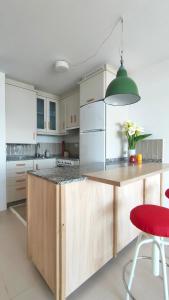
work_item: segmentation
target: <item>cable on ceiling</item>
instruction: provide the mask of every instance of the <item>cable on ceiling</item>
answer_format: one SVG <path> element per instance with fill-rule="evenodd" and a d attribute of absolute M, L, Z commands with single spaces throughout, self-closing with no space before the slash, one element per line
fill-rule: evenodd
<path fill-rule="evenodd" d="M 124 53 L 123 48 L 123 21 L 124 23 L 123 17 L 119 17 L 113 26 L 110 31 L 100 44 L 97 48 L 94 53 L 89 56 L 85 59 L 74 64 L 71 64 L 70 62 L 71 67 L 77 67 L 82 65 L 86 63 L 91 60 L 97 56 L 101 49 L 111 37 L 118 24 L 121 23 L 122 29 L 121 41 L 120 52 L 121 57 L 123 57 L 123 51 Z"/>

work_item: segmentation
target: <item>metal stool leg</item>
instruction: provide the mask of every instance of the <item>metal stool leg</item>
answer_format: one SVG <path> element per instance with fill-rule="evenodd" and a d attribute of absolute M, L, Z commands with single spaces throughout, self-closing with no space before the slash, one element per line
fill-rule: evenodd
<path fill-rule="evenodd" d="M 156 243 L 154 242 L 153 241 L 152 248 L 152 258 L 153 268 L 153 272 L 154 276 L 158 277 L 160 274 L 160 265 L 159 261 L 160 257 L 160 253 L 159 248 Z M 154 240 L 155 241 L 159 244 L 158 245 L 160 245 L 160 237 L 153 236 L 155 237 L 153 238 Z"/>
<path fill-rule="evenodd" d="M 136 265 L 139 253 L 141 246 L 145 244 L 153 242 L 152 241 L 152 239 L 148 239 L 141 241 L 140 240 L 140 236 L 138 239 L 138 243 L 137 243 L 134 257 L 132 267 L 130 276 L 128 285 L 128 289 L 130 292 L 134 276 Z M 126 300 L 129 300 L 130 298 L 130 296 L 128 292 L 127 293 Z"/>
<path fill-rule="evenodd" d="M 169 300 L 168 289 L 167 273 L 166 266 L 165 250 L 164 245 L 165 244 L 161 243 L 161 256 L 162 264 L 163 276 L 163 280 L 164 292 L 165 300 Z"/>

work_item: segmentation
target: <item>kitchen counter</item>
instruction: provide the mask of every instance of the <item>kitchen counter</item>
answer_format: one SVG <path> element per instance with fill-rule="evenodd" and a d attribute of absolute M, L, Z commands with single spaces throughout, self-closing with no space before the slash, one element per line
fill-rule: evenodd
<path fill-rule="evenodd" d="M 40 177 L 47 180 L 57 184 L 63 184 L 70 183 L 76 181 L 81 181 L 86 179 L 88 177 L 83 175 L 85 173 L 96 171 L 100 171 L 105 169 L 105 164 L 103 163 L 94 163 L 96 164 L 92 164 L 83 166 L 68 166 L 58 167 L 50 169 L 47 169 L 35 171 L 30 171 L 29 173 L 38 177 Z"/>
<path fill-rule="evenodd" d="M 160 205 L 162 204 L 164 192 L 163 187 L 163 173 L 169 170 L 169 165 L 160 163 L 144 163 L 141 165 L 130 165 L 126 162 L 110 162 L 105 164 L 93 164 L 81 166 L 64 167 L 60 167 L 32 172 L 28 173 L 27 187 L 28 245 L 28 255 L 47 283 L 50 288 L 53 292 L 56 300 L 64 300 L 74 291 L 109 261 L 117 256 L 119 252 L 138 236 L 139 230 L 130 223 L 130 211 L 138 205 L 145 204 L 153 204 Z"/>
<path fill-rule="evenodd" d="M 70 183 L 76 181 L 80 181 L 85 180 L 88 176 L 83 174 L 87 173 L 103 171 L 117 167 L 119 167 L 128 166 L 128 162 L 124 161 L 120 161 L 114 160 L 116 161 L 110 161 L 107 163 L 96 163 L 77 166 L 63 166 L 50 169 L 31 171 L 30 173 L 36 176 L 40 177 L 57 184 L 63 184 Z"/>
<path fill-rule="evenodd" d="M 119 162 L 103 163 L 96 163 L 88 165 L 79 166 L 75 166 L 57 167 L 52 169 L 48 169 L 29 172 L 33 175 L 40 177 L 57 184 L 63 184 L 70 183 L 76 181 L 81 181 L 87 179 L 87 178 L 96 181 L 113 185 L 117 186 L 121 186 L 145 177 L 150 176 L 157 173 L 161 173 L 165 171 L 169 170 L 169 164 L 155 163 L 144 163 L 140 165 L 132 165 L 127 162 Z"/>
<path fill-rule="evenodd" d="M 66 160 L 79 161 L 79 158 L 71 157 L 65 158 L 60 155 L 51 155 L 48 157 L 38 157 L 26 155 L 16 155 L 12 156 L 8 156 L 6 157 L 6 161 L 15 161 L 30 160 L 39 160 L 50 159 L 54 158 L 59 159 Z"/>
<path fill-rule="evenodd" d="M 169 164 L 155 163 L 142 163 L 144 164 L 130 165 L 123 167 L 117 167 L 113 169 L 112 169 L 89 173 L 85 173 L 84 175 L 89 179 L 104 183 L 110 184 L 116 186 L 122 186 L 128 184 L 137 180 L 140 180 L 147 177 L 161 173 L 168 171 L 169 171 Z"/>

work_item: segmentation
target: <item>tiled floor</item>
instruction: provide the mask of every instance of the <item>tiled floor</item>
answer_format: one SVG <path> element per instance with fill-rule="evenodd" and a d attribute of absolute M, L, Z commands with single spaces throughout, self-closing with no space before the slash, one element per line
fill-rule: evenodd
<path fill-rule="evenodd" d="M 26 252 L 26 227 L 17 219 L 15 215 L 8 211 L 9 212 L 0 213 L 0 300 L 54 300 L 54 297 L 41 277 L 27 257 Z M 130 245 L 119 254 L 117 258 L 110 262 L 68 298 L 67 300 L 120 300 L 125 299 L 125 293 L 122 281 L 122 270 L 123 266 L 129 259 L 132 255 L 133 245 Z M 137 273 L 137 278 L 133 287 L 137 299 L 144 300 L 159 300 L 163 299 L 162 286 L 162 281 L 158 278 L 154 278 L 151 274 L 151 263 L 142 261 L 138 266 Z M 146 249 L 146 254 L 150 252 L 149 249 Z"/>

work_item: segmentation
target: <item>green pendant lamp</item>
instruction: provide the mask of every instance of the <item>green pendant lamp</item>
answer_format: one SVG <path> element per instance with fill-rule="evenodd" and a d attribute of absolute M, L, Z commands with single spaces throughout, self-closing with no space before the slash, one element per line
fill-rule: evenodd
<path fill-rule="evenodd" d="M 141 98 L 139 95 L 138 89 L 136 83 L 129 77 L 128 76 L 127 72 L 123 65 L 123 18 L 121 18 L 122 29 L 121 56 L 121 63 L 120 68 L 119 68 L 115 79 L 111 81 L 106 91 L 105 99 L 105 103 L 110 105 L 117 106 L 121 106 L 133 104 L 139 101 Z"/>

